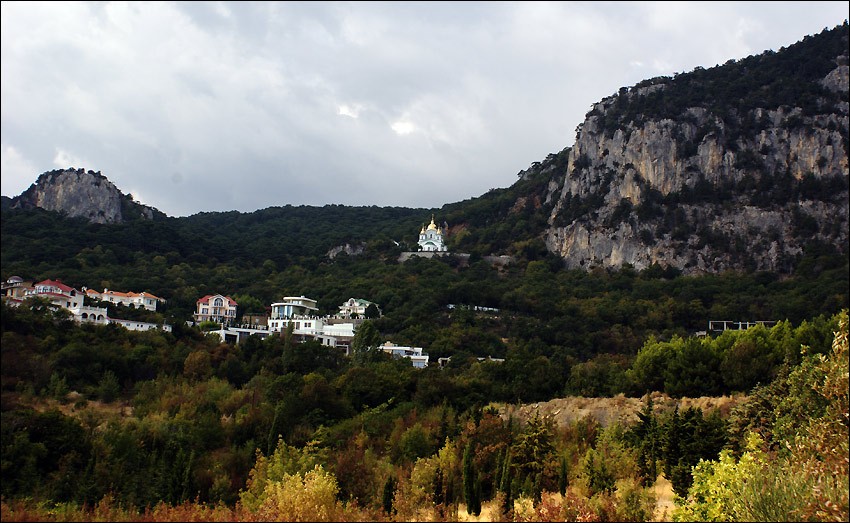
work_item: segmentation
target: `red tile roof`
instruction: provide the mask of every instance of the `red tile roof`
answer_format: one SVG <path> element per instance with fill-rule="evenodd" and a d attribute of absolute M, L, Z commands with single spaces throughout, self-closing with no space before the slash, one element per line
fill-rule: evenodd
<path fill-rule="evenodd" d="M 35 284 L 34 286 L 52 286 L 56 287 L 65 292 L 70 292 L 74 289 L 57 280 L 51 280 L 49 279 Z"/>

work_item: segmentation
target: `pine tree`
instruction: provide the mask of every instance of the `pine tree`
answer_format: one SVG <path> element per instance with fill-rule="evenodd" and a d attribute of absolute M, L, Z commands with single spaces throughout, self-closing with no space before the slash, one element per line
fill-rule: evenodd
<path fill-rule="evenodd" d="M 650 396 L 645 407 L 638 414 L 639 420 L 632 432 L 637 441 L 638 452 L 637 463 L 642 476 L 642 483 L 645 487 L 655 483 L 657 476 L 657 463 L 661 453 L 658 422 L 654 412 L 653 400 Z"/>

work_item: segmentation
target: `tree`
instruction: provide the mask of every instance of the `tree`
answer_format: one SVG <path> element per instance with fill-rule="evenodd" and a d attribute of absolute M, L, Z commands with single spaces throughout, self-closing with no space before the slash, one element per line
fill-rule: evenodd
<path fill-rule="evenodd" d="M 555 450 L 554 443 L 554 423 L 550 416 L 541 416 L 536 410 L 533 415 L 528 421 L 524 430 L 519 434 L 513 448 L 515 465 L 522 477 L 520 479 L 530 478 L 533 482 L 537 475 L 543 472 L 551 461 L 551 457 Z"/>
<path fill-rule="evenodd" d="M 562 455 L 560 460 L 559 481 L 559 491 L 561 496 L 565 496 L 567 488 L 569 484 L 567 459 L 565 455 Z"/>
<path fill-rule="evenodd" d="M 117 376 L 111 370 L 107 370 L 103 375 L 98 385 L 98 394 L 101 400 L 105 403 L 109 403 L 115 400 L 120 392 L 120 387 Z"/>
<path fill-rule="evenodd" d="M 627 438 L 633 447 L 637 448 L 638 453 L 637 460 L 643 486 L 651 486 L 657 479 L 657 462 L 661 457 L 661 446 L 658 421 L 654 411 L 653 397 L 648 396 L 646 405 L 638 414 L 638 422 L 628 431 Z"/>
<path fill-rule="evenodd" d="M 505 514 L 509 513 L 513 505 L 513 498 L 511 486 L 512 484 L 512 452 L 510 447 L 508 447 L 505 456 L 500 477 L 500 482 L 499 489 L 504 495 L 504 504 L 502 508 Z"/>
<path fill-rule="evenodd" d="M 374 303 L 370 303 L 365 310 L 364 314 L 366 319 L 376 319 L 380 317 L 380 312 L 378 308 Z"/>
<path fill-rule="evenodd" d="M 379 348 L 382 339 L 380 334 L 372 321 L 366 320 L 359 326 L 351 343 L 352 358 L 355 363 L 361 365 L 371 362 L 380 361 L 382 354 Z"/>
<path fill-rule="evenodd" d="M 474 516 L 478 516 L 481 510 L 480 489 L 480 479 L 473 463 L 474 454 L 471 441 L 466 446 L 463 457 L 463 480 L 464 494 L 467 506 L 467 513 Z"/>
<path fill-rule="evenodd" d="M 392 515 L 395 510 L 393 505 L 395 493 L 397 488 L 397 481 L 393 475 L 390 475 L 387 479 L 383 488 L 382 499 L 382 508 L 387 515 Z"/>

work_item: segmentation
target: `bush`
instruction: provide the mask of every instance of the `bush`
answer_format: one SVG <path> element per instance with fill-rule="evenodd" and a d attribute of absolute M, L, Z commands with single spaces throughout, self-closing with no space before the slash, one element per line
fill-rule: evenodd
<path fill-rule="evenodd" d="M 338 519 L 338 505 L 336 499 L 338 488 L 334 475 L 323 470 L 320 465 L 316 465 L 314 469 L 304 474 L 286 474 L 282 480 L 269 483 L 265 486 L 263 501 L 257 512 L 259 518 L 269 521 L 334 521 Z"/>

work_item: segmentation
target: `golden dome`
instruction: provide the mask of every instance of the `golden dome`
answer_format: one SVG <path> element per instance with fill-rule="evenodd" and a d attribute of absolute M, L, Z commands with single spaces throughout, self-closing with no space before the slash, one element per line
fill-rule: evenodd
<path fill-rule="evenodd" d="M 428 226 L 428 230 L 437 230 L 437 227 L 434 221 L 434 218 L 432 214 L 432 219 L 430 224 Z"/>

